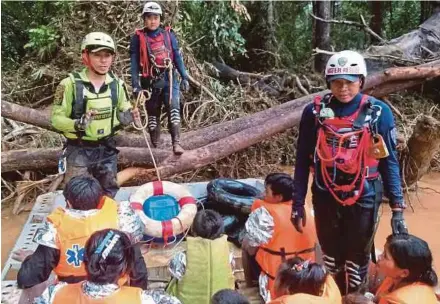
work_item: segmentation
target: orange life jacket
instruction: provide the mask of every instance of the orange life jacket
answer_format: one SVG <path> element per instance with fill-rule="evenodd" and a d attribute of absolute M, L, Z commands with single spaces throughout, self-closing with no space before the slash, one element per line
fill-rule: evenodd
<path fill-rule="evenodd" d="M 393 280 L 387 276 L 377 291 L 376 296 L 379 300 L 379 304 L 407 304 L 411 303 L 430 304 L 437 304 L 437 298 L 435 293 L 434 288 L 422 283 L 418 282 L 408 285 L 402 287 L 392 291 L 393 285 Z"/>
<path fill-rule="evenodd" d="M 95 232 L 107 228 L 118 229 L 118 224 L 117 203 L 109 197 L 103 197 L 99 211 L 93 215 L 82 218 L 76 218 L 67 214 L 65 209 L 59 207 L 47 217 L 48 221 L 52 223 L 57 230 L 58 239 L 57 240 L 60 251 L 60 258 L 58 264 L 54 270 L 59 277 L 65 277 L 70 276 L 83 277 L 87 276 L 83 261 L 85 250 L 85 245 L 89 237 Z"/>
<path fill-rule="evenodd" d="M 143 29 L 136 30 L 136 34 L 139 38 L 140 50 L 140 64 L 143 77 L 151 77 L 156 76 L 154 67 L 152 63 L 153 63 L 159 67 L 165 66 L 167 58 L 173 60 L 174 58 L 170 35 L 171 28 L 166 26 L 165 30 L 160 30 L 161 32 L 154 38 L 150 37 L 145 33 Z"/>
<path fill-rule="evenodd" d="M 283 296 L 276 299 L 268 303 L 271 304 L 294 304 L 298 303 L 311 304 L 342 304 L 342 299 L 341 294 L 332 276 L 328 275 L 325 284 L 324 288 L 324 292 L 322 296 L 316 296 L 302 293 L 298 294 Z"/>
<path fill-rule="evenodd" d="M 363 95 L 358 108 L 351 116 L 342 117 L 320 118 L 320 114 L 326 104 L 319 95 L 314 98 L 314 112 L 317 117 L 317 124 L 318 126 L 315 159 L 319 161 L 319 167 L 318 171 L 324 183 L 325 188 L 329 191 L 338 202 L 344 205 L 351 205 L 355 203 L 362 194 L 365 179 L 374 179 L 378 177 L 379 173 L 378 168 L 379 160 L 375 158 L 368 152 L 372 141 L 372 129 L 369 122 L 365 122 L 365 118 L 372 113 L 368 99 L 368 95 Z M 344 182 L 338 184 L 338 178 L 335 179 L 334 174 L 348 177 Z M 324 100 L 331 100 L 331 97 L 326 96 Z"/>
<path fill-rule="evenodd" d="M 274 220 L 274 229 L 272 237 L 267 244 L 260 246 L 256 255 L 256 260 L 264 273 L 268 276 L 268 289 L 273 299 L 275 294 L 274 285 L 274 280 L 281 263 L 290 258 L 297 256 L 315 261 L 316 242 L 317 244 L 316 232 L 313 219 L 309 210 L 306 207 L 307 217 L 311 219 L 303 229 L 303 233 L 299 233 L 292 224 L 290 218 L 292 207 L 292 201 L 275 204 L 271 204 L 261 200 L 255 200 L 251 209 L 253 211 L 261 207 L 266 208 Z"/>
<path fill-rule="evenodd" d="M 53 304 L 67 304 L 65 303 L 74 304 L 110 304 L 123 303 L 138 304 L 142 304 L 141 297 L 142 290 L 140 288 L 123 286 L 117 291 L 111 295 L 105 298 L 97 299 L 93 299 L 84 294 L 82 290 L 82 284 L 85 282 L 81 282 L 74 284 L 69 284 L 63 287 L 56 293 L 54 297 Z"/>

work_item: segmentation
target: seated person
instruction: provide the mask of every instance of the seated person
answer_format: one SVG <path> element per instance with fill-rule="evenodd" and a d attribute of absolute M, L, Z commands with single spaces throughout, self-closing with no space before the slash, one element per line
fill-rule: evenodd
<path fill-rule="evenodd" d="M 378 271 L 387 276 L 376 293 L 377 303 L 384 304 L 393 303 L 411 303 L 436 304 L 437 300 L 434 290 L 438 283 L 438 277 L 432 266 L 433 259 L 432 254 L 428 245 L 425 241 L 415 236 L 409 234 L 389 235 L 383 253 L 379 258 L 378 263 Z"/>
<path fill-rule="evenodd" d="M 250 303 L 245 296 L 239 293 L 238 291 L 230 289 L 222 289 L 214 294 L 211 300 L 211 304 L 250 304 Z"/>
<path fill-rule="evenodd" d="M 293 303 L 314 304 L 340 304 L 342 300 L 340 292 L 333 278 L 326 272 L 324 267 L 316 263 L 311 262 L 308 260 L 304 261 L 301 257 L 295 257 L 284 262 L 279 268 L 275 282 L 275 293 L 276 299 L 268 303 L 273 304 L 289 304 Z"/>
<path fill-rule="evenodd" d="M 210 210 L 203 210 L 196 214 L 192 227 L 192 232 L 195 237 L 187 237 L 187 247 L 186 252 L 180 252 L 171 259 L 169 269 L 173 277 L 167 289 L 170 294 L 175 296 L 184 304 L 209 303 L 213 295 L 218 291 L 225 288 L 234 289 L 234 278 L 230 261 L 230 255 L 227 237 L 224 233 L 223 219 L 217 212 Z"/>
<path fill-rule="evenodd" d="M 315 260 L 316 242 L 316 233 L 313 219 L 308 209 L 306 210 L 309 220 L 303 229 L 303 233 L 299 233 L 291 222 L 292 198 L 294 191 L 294 183 L 292 178 L 288 174 L 280 173 L 272 173 L 267 176 L 265 180 L 265 195 L 264 200 L 256 200 L 253 204 L 251 209 L 252 211 L 246 223 L 246 235 L 243 242 L 243 250 L 242 254 L 246 280 L 249 288 L 252 281 L 259 280 L 260 293 L 265 301 L 269 301 L 274 298 L 274 281 L 278 268 L 282 261 L 295 256 L 299 256 L 305 259 Z"/>
<path fill-rule="evenodd" d="M 95 178 L 87 176 L 78 176 L 71 179 L 66 185 L 63 194 L 66 200 L 66 208 L 58 207 L 48 216 L 43 228 L 38 230 L 33 240 L 39 244 L 36 251 L 25 258 L 18 273 L 17 282 L 20 288 L 30 288 L 47 280 L 53 270 L 56 274 L 59 281 L 70 283 L 76 283 L 86 279 L 86 270 L 83 262 L 85 242 L 96 231 L 108 228 L 119 229 L 125 232 L 131 237 L 131 241 L 135 243 L 141 240 L 144 227 L 140 220 L 130 207 L 128 202 L 117 203 L 112 199 L 103 195 L 103 190 L 100 184 Z M 133 267 L 130 273 L 130 285 L 144 289 L 147 289 L 147 269 L 139 248 L 137 245 L 134 249 L 136 267 Z"/>
<path fill-rule="evenodd" d="M 145 291 L 137 287 L 121 286 L 127 279 L 129 274 L 135 266 L 134 263 L 135 256 L 134 249 L 129 238 L 124 232 L 113 229 L 106 229 L 93 233 L 85 245 L 84 260 L 85 267 L 87 274 L 87 280 L 78 283 L 68 284 L 65 282 L 61 282 L 56 285 L 48 287 L 43 295 L 35 299 L 34 304 L 52 304 L 79 303 L 83 304 L 90 303 L 110 304 L 119 303 L 142 304 L 153 304 L 158 303 L 181 304 L 176 298 L 163 294 L 160 297 L 156 294 L 154 298 L 149 291 Z"/>

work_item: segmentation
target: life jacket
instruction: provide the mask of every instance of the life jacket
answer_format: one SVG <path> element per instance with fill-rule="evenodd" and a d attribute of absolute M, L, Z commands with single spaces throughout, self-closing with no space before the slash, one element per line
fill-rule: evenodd
<path fill-rule="evenodd" d="M 262 272 L 268 276 L 268 284 L 267 289 L 273 298 L 275 294 L 274 282 L 279 266 L 286 260 L 298 256 L 307 260 L 315 261 L 316 246 L 317 242 L 316 232 L 313 219 L 310 212 L 309 208 L 306 208 L 306 216 L 310 219 L 307 224 L 303 229 L 303 233 L 299 233 L 295 228 L 290 219 L 291 215 L 292 205 L 291 201 L 274 204 L 268 203 L 262 200 L 256 199 L 251 208 L 252 212 L 253 211 L 263 206 L 269 212 L 273 219 L 274 223 L 274 229 L 272 237 L 267 244 L 259 246 L 256 256 L 256 260 L 261 268 Z"/>
<path fill-rule="evenodd" d="M 410 303 L 437 304 L 437 298 L 433 287 L 427 285 L 423 283 L 418 282 L 407 285 L 392 291 L 393 285 L 393 280 L 387 276 L 377 291 L 376 296 L 379 300 L 379 304 L 408 304 Z"/>
<path fill-rule="evenodd" d="M 47 220 L 53 224 L 56 228 L 58 237 L 57 241 L 60 252 L 60 256 L 58 264 L 54 270 L 58 277 L 69 277 L 67 276 L 84 277 L 87 275 L 83 261 L 84 257 L 85 245 L 90 236 L 97 231 L 110 228 L 114 229 L 118 229 L 118 224 L 117 203 L 112 199 L 104 196 L 100 205 L 102 206 L 95 214 L 82 218 L 76 218 L 67 214 L 65 209 L 59 207 L 47 217 Z"/>
<path fill-rule="evenodd" d="M 324 291 L 322 296 L 318 296 L 307 294 L 301 293 L 292 295 L 288 295 L 277 298 L 268 303 L 271 304 L 294 304 L 298 303 L 311 304 L 342 304 L 342 299 L 340 291 L 331 275 L 328 275 L 324 287 Z"/>
<path fill-rule="evenodd" d="M 83 293 L 82 288 L 83 281 L 78 283 L 65 285 L 56 292 L 52 304 L 67 304 L 65 303 L 73 304 L 106 304 L 123 303 L 138 304 L 142 304 L 141 296 L 142 292 L 142 288 L 123 286 L 118 290 L 109 296 L 104 298 L 95 299 L 91 298 Z"/>
<path fill-rule="evenodd" d="M 65 136 L 70 139 L 80 139 L 88 141 L 94 141 L 101 140 L 114 135 L 120 128 L 120 123 L 117 116 L 118 100 L 118 85 L 119 87 L 118 79 L 110 72 L 109 76 L 114 79 L 107 86 L 109 87 L 102 93 L 94 94 L 94 89 L 90 91 L 93 86 L 90 82 L 86 82 L 81 78 L 80 74 L 75 72 L 68 75 L 74 84 L 74 94 L 70 119 L 80 119 L 82 115 L 92 110 L 97 111 L 97 114 L 93 116 L 93 119 L 88 126 L 85 131 L 81 131 L 74 133 L 64 133 Z"/>
<path fill-rule="evenodd" d="M 323 100 L 320 96 L 315 97 L 314 102 L 314 114 L 316 115 L 317 131 L 317 141 L 314 160 L 315 165 L 314 170 L 316 184 L 319 186 L 318 173 L 324 183 L 321 187 L 329 191 L 337 201 L 343 205 L 353 205 L 362 195 L 365 179 L 376 179 L 379 175 L 378 167 L 379 165 L 379 160 L 372 156 L 369 151 L 373 138 L 372 115 L 373 111 L 371 108 L 372 103 L 368 99 L 368 95 L 363 95 L 358 109 L 351 115 L 343 117 L 321 117 L 325 107 L 331 100 L 332 96 L 326 95 Z"/>
<path fill-rule="evenodd" d="M 143 29 L 136 30 L 136 34 L 139 38 L 140 50 L 140 64 L 142 75 L 142 77 L 154 77 L 161 73 L 167 63 L 166 61 L 169 60 L 173 61 L 174 59 L 173 49 L 170 36 L 171 28 L 166 26 L 164 30 L 160 29 L 159 34 L 154 38 L 147 35 Z"/>
<path fill-rule="evenodd" d="M 173 279 L 167 288 L 167 292 L 177 297 L 183 304 L 204 303 L 210 303 L 210 300 L 215 293 L 222 289 L 234 289 L 234 278 L 229 260 L 229 247 L 226 235 L 214 240 L 205 239 L 198 237 L 187 237 L 186 268 L 184 276 L 178 281 Z"/>

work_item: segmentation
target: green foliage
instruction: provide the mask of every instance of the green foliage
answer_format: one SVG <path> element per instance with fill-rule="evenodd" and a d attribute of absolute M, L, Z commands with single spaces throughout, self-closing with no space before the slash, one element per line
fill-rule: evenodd
<path fill-rule="evenodd" d="M 196 41 L 193 47 L 197 56 L 201 59 L 210 60 L 217 57 L 225 58 L 233 58 L 238 54 L 243 55 L 246 51 L 244 47 L 245 41 L 239 32 L 241 24 L 241 18 L 231 7 L 229 2 L 211 2 L 190 1 L 183 2 L 182 11 L 182 15 L 178 25 L 183 29 L 185 40 L 190 43 Z"/>
<path fill-rule="evenodd" d="M 39 27 L 35 28 L 29 30 L 29 42 L 24 45 L 24 49 L 29 48 L 36 50 L 41 60 L 49 58 L 56 49 L 57 47 L 58 40 L 60 37 L 56 32 L 56 30 L 50 26 L 40 25 Z"/>

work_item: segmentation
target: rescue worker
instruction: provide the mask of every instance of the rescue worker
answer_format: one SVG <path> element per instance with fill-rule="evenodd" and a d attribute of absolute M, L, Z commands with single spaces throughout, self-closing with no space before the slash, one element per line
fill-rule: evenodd
<path fill-rule="evenodd" d="M 234 278 L 231 265 L 232 261 L 226 234 L 224 236 L 224 228 L 222 216 L 213 210 L 204 210 L 197 213 L 195 217 L 191 228 L 192 232 L 195 237 L 187 237 L 187 248 L 186 252 L 180 252 L 173 256 L 169 265 L 169 270 L 173 278 L 166 289 L 168 293 L 177 297 L 183 304 L 204 303 L 209 303 L 213 295 L 218 291 L 224 289 L 234 289 Z"/>
<path fill-rule="evenodd" d="M 49 215 L 43 227 L 36 232 L 34 239 L 38 246 L 34 253 L 27 257 L 23 262 L 17 276 L 18 287 L 26 289 L 46 281 L 53 270 L 57 276 L 59 281 L 70 283 L 76 283 L 82 281 L 88 276 L 84 263 L 84 247 L 87 240 L 95 231 L 107 228 L 120 229 L 129 235 L 133 244 L 139 242 L 143 236 L 144 227 L 127 202 L 117 203 L 112 199 L 103 195 L 103 189 L 95 178 L 88 176 L 79 176 L 71 179 L 63 191 L 67 206 L 66 208 L 58 207 Z M 129 285 L 147 289 L 147 269 L 139 247 L 135 245 L 134 250 L 135 267 L 131 268 Z"/>
<path fill-rule="evenodd" d="M 366 277 L 374 237 L 378 222 L 378 208 L 382 200 L 383 186 L 389 199 L 392 212 L 391 226 L 394 234 L 408 233 L 402 213 L 406 206 L 403 199 L 396 148 L 396 129 L 392 113 L 388 105 L 381 101 L 360 92 L 365 82 L 367 71 L 364 58 L 359 53 L 352 51 L 342 51 L 331 56 L 327 63 L 325 74 L 331 92 L 322 98 L 318 97 L 304 109 L 300 124 L 294 179 L 296 189 L 292 211 L 292 222 L 300 233 L 306 222 L 306 215 L 304 211 L 304 201 L 307 193 L 310 167 L 314 173 L 312 189 L 312 198 L 317 234 L 323 253 L 323 259 L 328 272 L 333 275 L 343 294 L 357 291 Z"/>
<path fill-rule="evenodd" d="M 315 261 L 316 253 L 316 234 L 313 222 L 309 222 L 305 228 L 303 234 L 298 233 L 290 221 L 290 217 L 294 187 L 292 178 L 288 174 L 282 173 L 272 173 L 267 176 L 265 180 L 265 195 L 264 200 L 256 199 L 251 208 L 251 213 L 245 225 L 246 232 L 243 244 L 242 256 L 243 260 L 243 264 L 248 285 L 252 285 L 251 279 L 258 278 L 261 295 L 266 302 L 274 299 L 275 291 L 275 286 L 274 282 L 277 271 L 282 262 L 291 257 L 298 256 Z M 257 263 L 255 266 L 255 259 Z"/>
<path fill-rule="evenodd" d="M 172 138 L 173 152 L 177 155 L 181 155 L 184 151 L 180 144 L 180 125 L 181 121 L 180 112 L 180 93 L 176 70 L 179 72 L 181 79 L 181 86 L 184 91 L 189 91 L 188 75 L 181 55 L 176 37 L 170 28 L 164 28 L 160 27 L 160 23 L 163 13 L 160 5 L 155 2 L 148 2 L 143 6 L 142 17 L 144 24 L 144 29 L 137 29 L 131 40 L 130 49 L 132 85 L 135 99 L 142 90 L 152 91 L 150 100 L 146 101 L 146 107 L 148 114 L 148 127 L 152 144 L 158 148 L 160 137 L 161 125 L 160 121 L 162 106 L 164 104 L 168 119 L 168 128 Z"/>
<path fill-rule="evenodd" d="M 412 235 L 390 235 L 387 239 L 383 253 L 380 257 L 378 263 L 378 271 L 387 276 L 376 293 L 377 303 L 381 304 L 396 303 L 415 303 L 434 304 L 438 303 L 434 288 L 436 288 L 438 283 L 438 278 L 432 264 L 433 260 L 431 251 L 428 245 L 424 240 Z"/>
<path fill-rule="evenodd" d="M 325 271 L 324 267 L 316 263 L 298 257 L 294 257 L 286 261 L 281 264 L 277 273 L 275 284 L 276 294 L 276 299 L 268 303 L 271 304 L 292 304 L 296 303 L 313 304 L 340 304 L 342 300 L 340 292 L 333 278 Z"/>
<path fill-rule="evenodd" d="M 84 304 L 90 303 L 111 304 L 115 303 L 148 304 L 164 303 L 171 304 L 181 304 L 178 300 L 165 294 L 152 296 L 151 292 L 135 287 L 122 286 L 120 281 L 125 281 L 126 274 L 130 272 L 134 268 L 133 259 L 135 255 L 134 250 L 128 237 L 124 232 L 113 229 L 105 229 L 92 234 L 86 244 L 84 254 L 85 258 L 84 261 L 87 273 L 87 280 L 73 284 L 68 284 L 64 282 L 59 283 L 46 289 L 42 296 L 36 299 L 35 304 L 63 304 L 67 303 Z"/>
<path fill-rule="evenodd" d="M 114 197 L 119 188 L 116 178 L 117 168 L 117 157 L 118 151 L 115 145 L 114 135 L 121 126 L 130 124 L 135 119 L 139 119 L 139 113 L 138 109 L 133 109 L 128 99 L 124 83 L 109 72 L 114 58 L 116 49 L 113 39 L 107 34 L 100 32 L 92 32 L 85 36 L 81 45 L 82 59 L 85 67 L 80 73 L 74 72 L 62 80 L 56 90 L 51 120 L 52 126 L 57 130 L 63 133 L 67 140 L 64 153 L 60 160 L 59 169 L 65 173 L 64 183 L 66 184 L 72 177 L 85 174 L 91 174 L 99 180 L 107 196 Z"/>

